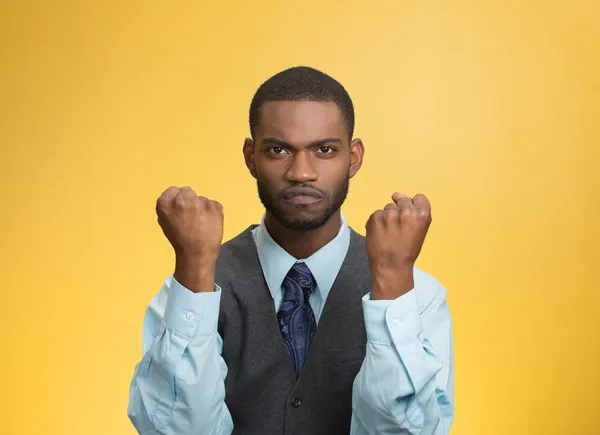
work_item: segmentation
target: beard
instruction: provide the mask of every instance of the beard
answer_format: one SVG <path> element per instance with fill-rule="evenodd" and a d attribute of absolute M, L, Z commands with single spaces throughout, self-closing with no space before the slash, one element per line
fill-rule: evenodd
<path fill-rule="evenodd" d="M 313 230 L 322 227 L 340 208 L 346 199 L 349 189 L 349 182 L 350 178 L 349 172 L 342 181 L 331 194 L 325 194 L 325 201 L 331 199 L 327 208 L 315 216 L 302 218 L 287 215 L 285 211 L 278 205 L 283 199 L 283 191 L 271 196 L 268 188 L 262 183 L 260 178 L 257 176 L 257 186 L 259 198 L 267 211 L 279 222 L 285 227 L 293 230 L 304 231 Z"/>

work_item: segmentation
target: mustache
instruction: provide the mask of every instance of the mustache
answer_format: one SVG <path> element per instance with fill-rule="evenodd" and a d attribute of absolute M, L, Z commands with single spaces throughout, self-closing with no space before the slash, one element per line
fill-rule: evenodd
<path fill-rule="evenodd" d="M 282 198 L 287 199 L 291 198 L 295 196 L 306 196 L 313 197 L 319 199 L 325 197 L 325 193 L 319 189 L 307 184 L 305 184 L 298 186 L 293 186 L 286 189 L 281 192 L 280 195 Z"/>

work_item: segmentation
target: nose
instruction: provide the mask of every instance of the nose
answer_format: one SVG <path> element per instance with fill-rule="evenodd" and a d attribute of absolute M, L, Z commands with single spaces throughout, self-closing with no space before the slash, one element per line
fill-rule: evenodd
<path fill-rule="evenodd" d="M 291 160 L 291 164 L 286 172 L 286 180 L 295 183 L 304 183 L 317 180 L 318 174 L 309 152 L 297 152 Z"/>

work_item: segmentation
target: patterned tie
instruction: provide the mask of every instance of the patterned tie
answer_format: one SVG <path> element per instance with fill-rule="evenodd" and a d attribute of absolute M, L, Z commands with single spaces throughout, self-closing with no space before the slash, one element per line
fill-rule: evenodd
<path fill-rule="evenodd" d="M 308 267 L 304 262 L 297 262 L 289 271 L 282 284 L 283 294 L 283 301 L 277 316 L 282 336 L 288 352 L 292 360 L 297 377 L 301 371 L 316 330 L 316 323 L 313 311 L 309 303 L 309 298 L 312 292 L 316 287 L 316 282 Z"/>

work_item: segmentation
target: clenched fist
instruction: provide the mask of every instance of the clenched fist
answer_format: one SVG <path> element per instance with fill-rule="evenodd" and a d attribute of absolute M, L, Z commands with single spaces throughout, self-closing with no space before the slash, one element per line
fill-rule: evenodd
<path fill-rule="evenodd" d="M 366 224 L 366 246 L 372 278 L 372 298 L 377 299 L 394 299 L 409 291 L 414 287 L 413 268 L 422 247 L 431 222 L 431 206 L 428 199 L 420 193 L 413 198 L 396 193 L 392 197 L 394 203 L 387 204 L 384 209 L 375 211 L 370 217 Z"/>
<path fill-rule="evenodd" d="M 189 187 L 170 187 L 157 200 L 156 209 L 159 224 L 176 252 L 176 263 L 175 278 L 183 285 L 193 291 L 212 291 L 213 287 L 210 281 L 214 279 L 214 273 L 222 242 L 224 221 L 223 209 L 220 203 L 199 196 Z"/>

